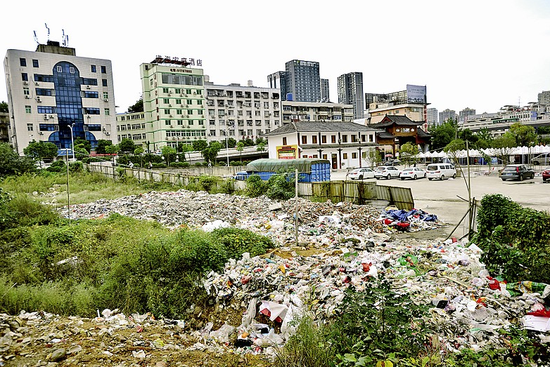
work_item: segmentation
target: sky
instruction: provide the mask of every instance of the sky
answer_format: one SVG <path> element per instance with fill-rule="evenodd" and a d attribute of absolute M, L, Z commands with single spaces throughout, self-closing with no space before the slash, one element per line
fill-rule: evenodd
<path fill-rule="evenodd" d="M 153 60 L 156 55 L 201 59 L 204 72 L 215 84 L 239 83 L 246 86 L 250 79 L 256 87 L 268 87 L 267 74 L 284 70 L 286 62 L 295 59 L 319 62 L 321 78 L 330 80 L 330 101 L 338 102 L 336 89 L 337 77 L 348 72 L 363 72 L 364 93 L 387 93 L 405 90 L 407 84 L 426 86 L 429 106 L 440 111 L 451 109 L 457 112 L 465 108 L 475 109 L 477 113 L 496 112 L 504 105 L 525 105 L 536 100 L 539 92 L 550 90 L 550 0 L 466 0 L 456 1 L 434 0 L 343 0 L 336 2 L 313 0 L 281 0 L 274 2 L 251 0 L 144 1 L 124 2 L 97 0 L 90 2 L 28 0 L 24 1 L 10 1 L 2 5 L 2 21 L 0 25 L 0 53 L 12 49 L 35 51 L 37 45 L 33 31 L 41 44 L 49 39 L 61 42 L 63 31 L 69 38 L 68 46 L 76 49 L 77 56 L 112 60 L 117 113 L 124 112 L 141 97 L 139 65 Z M 5 78 L 0 78 L 0 101 L 7 101 Z"/>

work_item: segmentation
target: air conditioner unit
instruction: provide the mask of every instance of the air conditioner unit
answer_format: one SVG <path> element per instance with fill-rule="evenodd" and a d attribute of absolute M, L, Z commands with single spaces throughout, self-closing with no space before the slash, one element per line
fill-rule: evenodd
<path fill-rule="evenodd" d="M 37 96 L 36 101 L 39 103 L 41 103 L 41 99 L 38 97 Z"/>
<path fill-rule="evenodd" d="M 87 84 L 86 89 L 90 89 L 90 86 L 88 85 Z"/>
<path fill-rule="evenodd" d="M 25 96 L 26 99 L 30 99 L 30 96 L 29 95 L 25 95 Z"/>
<path fill-rule="evenodd" d="M 49 115 L 49 116 L 50 119 L 54 119 L 55 116 L 51 115 Z"/>
<path fill-rule="evenodd" d="M 105 98 L 106 99 L 103 99 L 104 102 L 108 102 L 109 100 Z"/>
<path fill-rule="evenodd" d="M 173 118 L 173 115 L 169 115 L 170 118 Z"/>
<path fill-rule="evenodd" d="M 29 85 L 28 81 L 23 81 L 23 85 Z"/>
<path fill-rule="evenodd" d="M 48 115 L 44 115 L 44 120 L 48 120 L 49 119 Z"/>
<path fill-rule="evenodd" d="M 35 82 L 35 85 L 37 86 L 41 85 L 37 82 Z"/>

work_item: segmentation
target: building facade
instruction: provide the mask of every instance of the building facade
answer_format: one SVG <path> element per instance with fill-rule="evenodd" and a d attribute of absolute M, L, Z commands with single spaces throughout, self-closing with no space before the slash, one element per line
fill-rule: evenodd
<path fill-rule="evenodd" d="M 429 126 L 434 125 L 438 125 L 439 123 L 439 118 L 438 120 L 439 115 L 438 114 L 438 110 L 435 108 L 428 108 L 427 111 L 427 122 Z"/>
<path fill-rule="evenodd" d="M 365 103 L 364 105 L 363 82 L 363 74 L 360 72 L 353 72 L 338 76 L 337 83 L 338 103 L 349 104 L 353 105 L 354 119 L 360 119 L 364 117 Z"/>
<path fill-rule="evenodd" d="M 149 151 L 158 150 L 167 145 L 175 147 L 179 144 L 191 144 L 196 140 L 206 140 L 207 136 L 205 109 L 204 69 L 195 67 L 185 59 L 171 58 L 164 58 L 158 55 L 152 62 L 139 65 L 141 75 L 146 136 L 145 145 Z"/>
<path fill-rule="evenodd" d="M 377 130 L 364 125 L 347 122 L 338 123 L 334 122 L 294 122 L 284 125 L 268 134 L 268 143 L 269 158 L 277 159 L 320 158 L 330 160 L 332 169 L 344 169 L 370 166 L 369 151 L 377 147 L 376 138 Z"/>
<path fill-rule="evenodd" d="M 292 60 L 285 63 L 286 86 L 287 101 L 289 100 L 288 95 L 290 95 L 292 101 L 303 102 L 317 102 L 321 101 L 321 84 L 319 63 L 314 61 L 296 60 Z"/>
<path fill-rule="evenodd" d="M 353 121 L 353 106 L 348 104 L 332 103 L 304 102 L 282 101 L 282 122 L 287 123 L 301 121 L 307 122 L 318 121 L 351 122 Z"/>
<path fill-rule="evenodd" d="M 249 138 L 255 140 L 274 129 L 280 127 L 282 122 L 280 91 L 276 88 L 265 88 L 250 86 L 243 86 L 234 83 L 226 86 L 208 83 L 204 86 L 206 90 L 207 128 L 207 141 L 222 141 L 226 138 L 233 138 L 238 141 Z"/>
<path fill-rule="evenodd" d="M 329 79 L 321 79 L 321 98 L 320 102 L 330 102 L 330 84 Z"/>
<path fill-rule="evenodd" d="M 454 110 L 446 109 L 445 110 L 439 113 L 439 120 L 442 124 L 446 122 L 447 120 L 452 119 L 456 121 L 458 120 L 458 117 L 455 111 Z"/>
<path fill-rule="evenodd" d="M 541 105 L 550 106 L 550 91 L 542 91 L 542 92 L 538 94 L 538 104 Z"/>
<path fill-rule="evenodd" d="M 466 108 L 460 111 L 459 110 L 458 119 L 459 122 L 463 122 L 467 121 L 468 117 L 476 115 L 476 111 L 477 110 L 466 107 Z"/>
<path fill-rule="evenodd" d="M 383 120 L 386 115 L 395 115 L 406 116 L 411 120 L 415 122 L 422 122 L 427 129 L 427 105 L 428 107 L 426 86 L 410 85 L 408 84 L 405 90 L 384 94 L 365 93 L 365 101 L 370 102 L 367 106 L 367 117 L 370 124 L 375 124 Z"/>
<path fill-rule="evenodd" d="M 103 139 L 116 142 L 116 116 L 112 67 L 111 60 L 76 56 L 76 49 L 63 46 L 58 42 L 48 41 L 47 44 L 39 44 L 35 52 L 11 49 L 7 51 L 4 62 L 10 119 L 8 134 L 11 142 L 20 155 L 32 140 L 56 143 L 59 149 L 71 149 L 73 140 L 79 138 L 89 140 L 93 149 L 97 145 L 97 141 Z"/>
<path fill-rule="evenodd" d="M 153 125 L 146 123 L 144 112 L 136 112 L 134 113 L 129 113 L 119 114 L 116 116 L 117 124 L 117 136 L 119 143 L 123 139 L 129 139 L 133 141 L 136 146 L 140 146 L 148 151 L 155 146 L 155 142 L 148 141 L 148 137 L 151 133 L 148 128 Z"/>

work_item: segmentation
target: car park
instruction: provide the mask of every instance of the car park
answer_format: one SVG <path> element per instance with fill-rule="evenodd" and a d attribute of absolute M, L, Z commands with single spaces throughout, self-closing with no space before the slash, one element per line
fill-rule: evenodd
<path fill-rule="evenodd" d="M 531 163 L 534 165 L 550 165 L 550 153 L 542 153 L 532 158 Z"/>
<path fill-rule="evenodd" d="M 427 165 L 426 171 L 426 175 L 429 180 L 437 179 L 441 180 L 451 178 L 456 178 L 456 170 L 452 164 L 448 163 L 432 163 Z"/>
<path fill-rule="evenodd" d="M 426 171 L 420 168 L 416 167 L 409 167 L 402 169 L 399 174 L 399 179 L 404 180 L 408 178 L 416 180 L 418 178 L 425 178 L 426 176 Z"/>
<path fill-rule="evenodd" d="M 375 177 L 374 171 L 370 168 L 367 167 L 363 168 L 358 168 L 351 171 L 348 175 L 349 178 L 353 180 L 357 179 L 359 180 L 373 178 Z"/>
<path fill-rule="evenodd" d="M 511 164 L 506 166 L 500 173 L 500 177 L 503 181 L 510 180 L 517 180 L 522 181 L 525 179 L 534 179 L 535 174 L 533 169 L 528 166 L 524 164 Z"/>
<path fill-rule="evenodd" d="M 399 172 L 401 172 L 394 166 L 378 166 L 375 170 L 374 174 L 376 179 L 380 179 L 383 178 L 387 179 L 396 178 L 399 176 Z"/>

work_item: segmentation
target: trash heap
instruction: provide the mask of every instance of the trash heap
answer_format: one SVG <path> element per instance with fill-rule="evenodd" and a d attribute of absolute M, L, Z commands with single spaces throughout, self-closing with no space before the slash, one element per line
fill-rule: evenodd
<path fill-rule="evenodd" d="M 230 225 L 251 230 L 271 237 L 278 247 L 266 255 L 253 257 L 246 254 L 227 263 L 223 272 L 212 272 L 203 279 L 204 287 L 215 301 L 218 315 L 238 313 L 240 321 L 233 324 L 209 322 L 197 331 L 186 327 L 186 320 L 154 320 L 153 316 L 125 315 L 107 310 L 90 322 L 101 323 L 89 336 L 97 339 L 100 332 L 112 338 L 122 330 L 132 330 L 132 338 L 127 337 L 122 343 L 135 359 L 145 358 L 155 350 L 169 347 L 175 350 L 202 351 L 215 354 L 226 353 L 271 355 L 293 334 L 295 326 L 291 321 L 307 311 L 318 321 L 328 321 L 340 307 L 346 288 L 353 287 L 358 291 L 371 287 L 375 279 L 383 276 L 391 281 L 396 291 L 410 294 L 416 303 L 430 306 L 430 313 L 426 321 L 434 326 L 441 345 L 450 351 L 468 348 L 500 347 L 506 345 L 498 331 L 511 325 L 519 325 L 538 333 L 542 343 L 549 343 L 550 315 L 550 285 L 525 282 L 510 284 L 488 272 L 480 261 L 481 249 L 464 241 L 436 239 L 426 241 L 392 236 L 396 229 L 384 222 L 393 213 L 348 203 L 314 203 L 303 199 L 275 202 L 264 197 L 254 198 L 180 190 L 176 192 L 156 192 L 71 207 L 71 218 L 98 218 L 115 213 L 146 220 L 155 220 L 173 229 L 181 225 L 209 230 Z M 158 344 L 152 336 L 142 345 L 134 345 L 139 341 L 140 327 L 150 328 L 161 324 L 173 331 L 166 335 L 178 336 L 175 340 L 160 337 Z M 411 214 L 401 213 L 408 222 L 431 223 L 427 226 L 412 224 L 418 230 L 431 228 L 439 222 L 433 215 L 429 221 L 424 220 L 428 213 L 417 211 Z M 15 340 L 22 341 L 21 337 L 1 331 L 0 352 L 8 353 Z M 297 221 L 299 226 L 297 239 L 295 227 Z M 25 313 L 18 318 L 30 317 Z"/>

